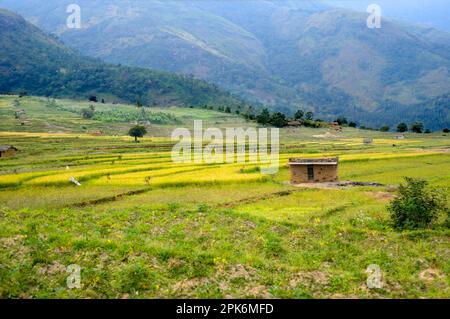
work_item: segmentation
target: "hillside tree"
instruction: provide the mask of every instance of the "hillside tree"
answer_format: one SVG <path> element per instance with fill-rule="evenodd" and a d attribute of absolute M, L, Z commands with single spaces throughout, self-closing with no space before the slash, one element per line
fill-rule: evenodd
<path fill-rule="evenodd" d="M 403 133 L 407 131 L 408 129 L 407 125 L 406 124 L 402 122 L 403 123 L 398 124 L 397 128 L 397 132 L 399 132 Z"/>
<path fill-rule="evenodd" d="M 424 129 L 424 125 L 420 122 L 414 122 L 411 126 L 411 131 L 415 133 L 422 133 Z"/>
<path fill-rule="evenodd" d="M 138 125 L 136 125 L 131 128 L 130 129 L 128 133 L 129 135 L 130 136 L 135 138 L 135 142 L 138 142 L 138 138 L 142 138 L 146 133 L 147 135 L 147 130 L 144 126 Z"/>
<path fill-rule="evenodd" d="M 264 108 L 259 115 L 257 115 L 256 119 L 259 124 L 265 125 L 269 124 L 270 120 L 271 120 L 271 116 L 268 109 L 266 108 Z"/>
<path fill-rule="evenodd" d="M 344 126 L 342 125 L 347 125 L 348 123 L 348 121 L 346 117 L 342 116 L 341 116 L 337 118 L 336 121 L 339 125 Z"/>
<path fill-rule="evenodd" d="M 270 118 L 270 124 L 276 127 L 281 128 L 287 126 L 288 121 L 285 115 L 286 114 L 284 114 L 280 112 L 276 112 L 275 114 L 274 112 Z"/>
<path fill-rule="evenodd" d="M 294 119 L 296 120 L 300 120 L 299 121 L 303 120 L 304 115 L 305 113 L 304 111 L 300 109 L 299 111 L 298 109 L 294 115 Z"/>

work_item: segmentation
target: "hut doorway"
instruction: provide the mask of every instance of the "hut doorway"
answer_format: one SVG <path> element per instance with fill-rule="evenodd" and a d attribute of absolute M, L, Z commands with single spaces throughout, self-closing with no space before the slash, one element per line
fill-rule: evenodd
<path fill-rule="evenodd" d="M 314 169 L 313 165 L 308 165 L 307 167 L 308 181 L 314 181 Z"/>

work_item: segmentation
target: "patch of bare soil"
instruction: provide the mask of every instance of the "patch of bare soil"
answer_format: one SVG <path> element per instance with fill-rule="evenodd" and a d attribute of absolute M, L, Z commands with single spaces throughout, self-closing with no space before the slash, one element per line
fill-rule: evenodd
<path fill-rule="evenodd" d="M 57 261 L 55 261 L 51 264 L 42 266 L 37 270 L 37 273 L 43 275 L 47 275 L 45 274 L 51 275 L 59 273 L 62 273 L 66 271 L 66 267 L 67 266 L 63 265 Z"/>
<path fill-rule="evenodd" d="M 419 153 L 430 152 L 437 152 L 450 153 L 450 147 L 448 148 L 442 148 L 438 147 L 436 148 L 420 149 L 412 149 L 415 151 Z"/>
<path fill-rule="evenodd" d="M 177 282 L 172 286 L 172 290 L 176 293 L 177 297 L 190 297 L 194 296 L 197 289 L 210 285 L 217 285 L 223 294 L 224 298 L 270 298 L 274 297 L 270 293 L 267 287 L 258 283 L 258 274 L 252 267 L 241 264 L 228 265 L 218 264 L 215 274 L 213 276 L 206 278 L 207 277 L 184 279 Z M 169 261 L 170 267 L 175 267 L 179 261 L 171 260 Z M 236 289 L 239 285 L 240 289 Z"/>
<path fill-rule="evenodd" d="M 244 289 L 244 293 L 246 297 L 258 298 L 267 299 L 273 298 L 269 291 L 268 291 L 267 287 L 260 285 L 256 285 L 258 286 L 251 286 Z"/>
<path fill-rule="evenodd" d="M 323 287 L 328 285 L 329 283 L 329 278 L 327 274 L 323 272 L 316 270 L 314 271 L 304 272 L 300 272 L 294 275 L 292 279 L 290 280 L 289 284 L 291 288 L 295 288 L 300 284 L 306 287 L 311 288 L 315 286 L 319 286 Z"/>
<path fill-rule="evenodd" d="M 24 258 L 26 258 L 29 252 L 29 248 L 24 244 L 25 236 L 21 235 L 15 235 L 17 236 L 10 237 L 0 238 L 0 248 L 6 249 L 9 250 L 14 251 L 14 257 L 22 262 Z"/>
<path fill-rule="evenodd" d="M 176 258 L 170 258 L 168 261 L 168 267 L 171 269 L 175 269 L 183 266 L 184 265 L 184 261 L 181 260 Z"/>
<path fill-rule="evenodd" d="M 364 193 L 378 200 L 384 201 L 388 201 L 393 199 L 394 197 L 395 199 L 395 195 L 391 193 L 384 192 L 380 192 L 370 191 L 371 192 L 366 192 Z"/>
<path fill-rule="evenodd" d="M 344 299 L 349 300 L 354 299 L 358 299 L 358 296 L 357 296 L 353 294 L 345 294 L 337 293 L 330 296 L 330 299 Z"/>
<path fill-rule="evenodd" d="M 431 282 L 435 280 L 443 278 L 443 275 L 439 270 L 431 268 L 428 268 L 419 273 L 419 278 L 422 280 L 426 282 Z"/>
<path fill-rule="evenodd" d="M 326 189 L 343 189 L 351 187 L 366 186 L 379 187 L 383 187 L 384 185 L 379 183 L 373 182 L 360 182 L 346 181 L 343 181 L 339 182 L 335 182 L 313 183 L 309 183 L 291 184 L 292 186 L 302 188 Z"/>
<path fill-rule="evenodd" d="M 339 137 L 335 135 L 330 133 L 331 132 L 326 132 L 325 134 L 315 135 L 312 136 L 315 138 L 332 139 L 337 138 Z"/>
<path fill-rule="evenodd" d="M 185 279 L 178 282 L 173 286 L 173 289 L 177 291 L 179 293 L 181 292 L 182 294 L 190 291 L 200 286 L 202 286 L 208 283 L 208 279 L 203 277 L 199 278 Z"/>
<path fill-rule="evenodd" d="M 327 182 L 323 183 L 307 183 L 291 184 L 292 186 L 300 188 L 322 189 L 338 189 L 340 188 L 337 184 L 336 182 Z"/>
<path fill-rule="evenodd" d="M 217 279 L 220 280 L 219 285 L 227 298 L 245 297 L 246 298 L 261 298 L 268 299 L 273 297 L 266 286 L 257 283 L 258 277 L 256 270 L 249 266 L 239 264 L 227 266 L 219 275 Z M 239 279 L 243 280 L 247 284 L 239 295 L 235 295 L 232 288 L 234 280 L 238 280 Z"/>
<path fill-rule="evenodd" d="M 241 264 L 237 264 L 230 267 L 229 266 L 228 275 L 230 279 L 236 279 L 240 278 L 244 279 L 249 280 L 255 277 L 255 270 L 249 267 L 247 267 Z"/>

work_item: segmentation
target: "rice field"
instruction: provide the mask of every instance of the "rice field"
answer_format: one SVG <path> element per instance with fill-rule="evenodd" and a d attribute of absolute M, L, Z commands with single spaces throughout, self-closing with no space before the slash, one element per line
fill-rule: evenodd
<path fill-rule="evenodd" d="M 281 130 L 280 169 L 275 175 L 262 175 L 257 164 L 179 164 L 172 161 L 170 151 L 173 143 L 167 136 L 175 123 L 150 123 L 150 133 L 137 144 L 125 132 L 132 123 L 116 122 L 112 105 L 99 106 L 108 116 L 108 124 L 98 119 L 85 120 L 76 112 L 89 103 L 65 100 L 56 101 L 58 108 L 43 98 L 27 97 L 20 101 L 28 116 L 24 127 L 16 122 L 13 115 L 15 97 L 0 97 L 0 145 L 14 145 L 20 150 L 14 158 L 0 158 L 0 298 L 361 298 L 450 298 L 450 230 L 443 225 L 444 215 L 428 230 L 398 232 L 392 229 L 386 207 L 405 176 L 425 178 L 433 186 L 442 188 L 450 195 L 450 137 L 442 134 L 406 134 L 405 140 L 394 140 L 395 133 L 364 131 L 349 128 L 331 138 L 313 137 L 330 132 L 326 129 L 285 129 Z M 346 187 L 331 189 L 300 188 L 290 185 L 287 163 L 290 157 L 317 157 L 340 156 L 340 180 L 383 183 L 383 187 Z M 253 125 L 231 115 L 211 111 L 172 108 L 152 110 L 155 114 L 168 112 L 177 125 L 191 127 L 193 119 L 202 118 L 208 126 Z M 366 268 L 372 264 L 378 264 L 383 274 L 383 288 L 368 289 Z M 66 267 L 72 264 L 81 266 L 81 288 L 68 290 Z M 89 130 L 104 130 L 104 136 L 93 136 Z M 369 146 L 361 142 L 367 137 L 375 139 Z M 135 107 L 119 105 L 120 113 Z M 68 180 L 73 176 L 82 186 L 76 186 Z"/>

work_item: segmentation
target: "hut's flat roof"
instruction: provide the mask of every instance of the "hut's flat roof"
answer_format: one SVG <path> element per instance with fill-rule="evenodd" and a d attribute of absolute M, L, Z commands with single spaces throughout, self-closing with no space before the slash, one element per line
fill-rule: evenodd
<path fill-rule="evenodd" d="M 14 147 L 9 145 L 0 145 L 0 151 L 6 151 L 10 149 L 18 150 Z"/>
<path fill-rule="evenodd" d="M 337 157 L 335 158 L 290 158 L 289 161 L 289 165 L 337 165 L 339 160 Z"/>

